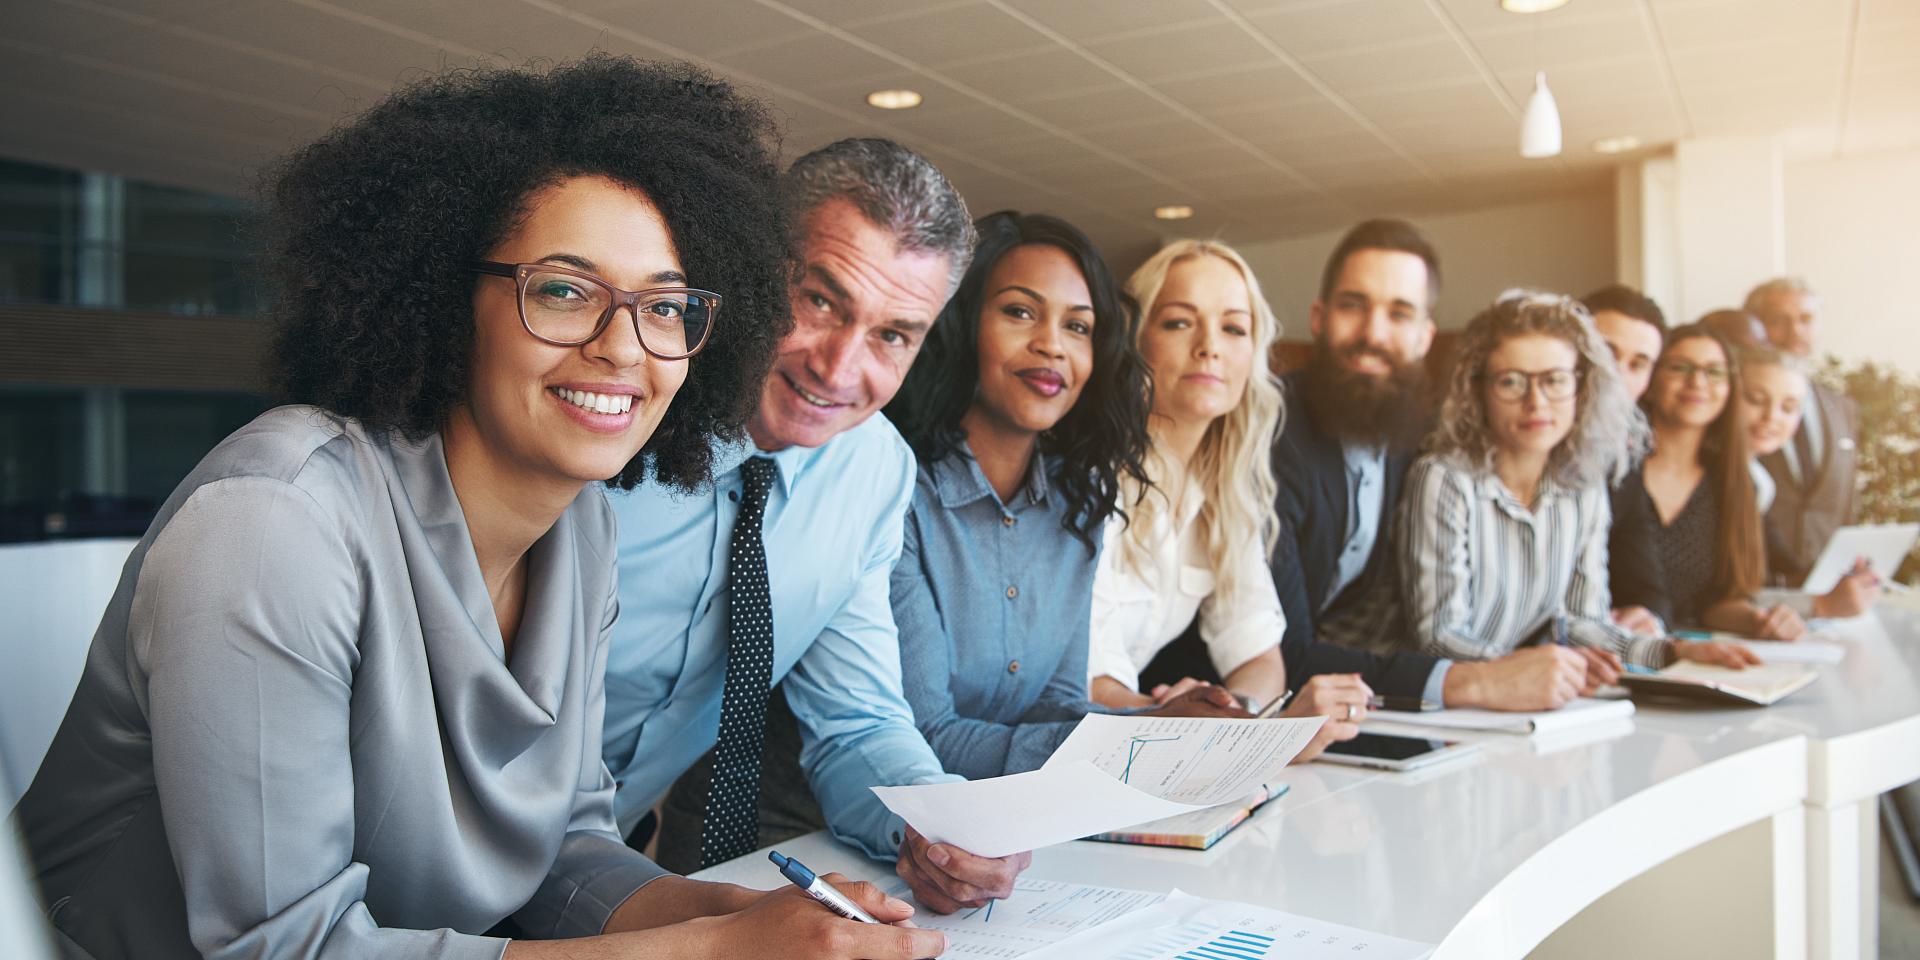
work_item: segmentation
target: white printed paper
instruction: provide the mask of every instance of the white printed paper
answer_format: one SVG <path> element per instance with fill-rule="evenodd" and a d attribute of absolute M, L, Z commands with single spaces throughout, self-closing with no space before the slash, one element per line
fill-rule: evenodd
<path fill-rule="evenodd" d="M 1016 881 L 1011 898 L 944 916 L 918 909 L 913 920 L 917 926 L 941 931 L 947 938 L 946 958 L 1015 958 L 1166 899 L 1165 894 L 1023 878 Z M 912 901 L 904 882 L 895 881 L 887 892 Z"/>
<path fill-rule="evenodd" d="M 1200 806 L 1211 806 L 1236 801 L 1264 791 L 1311 740 L 1326 718 L 1253 720 L 1088 715 L 1043 766 L 1043 770 L 1085 759 L 1122 783 L 1163 799 Z"/>
<path fill-rule="evenodd" d="M 1025 955 L 1030 960 L 1082 960 L 1093 956 L 1115 960 L 1183 960 L 1196 957 L 1214 960 L 1420 960 L 1431 955 L 1432 946 L 1248 904 L 1191 897 L 1176 891 L 1163 901 Z"/>
<path fill-rule="evenodd" d="M 929 840 L 953 844 L 982 857 L 1000 857 L 1197 810 L 1246 797 L 1273 780 L 1310 740 L 1325 718 L 1237 720 L 1089 715 L 1040 770 L 991 779 L 871 788 L 883 803 Z"/>

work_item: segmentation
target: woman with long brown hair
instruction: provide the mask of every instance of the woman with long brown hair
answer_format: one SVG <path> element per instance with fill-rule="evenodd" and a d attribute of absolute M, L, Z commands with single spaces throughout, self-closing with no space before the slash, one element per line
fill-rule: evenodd
<path fill-rule="evenodd" d="M 1666 585 L 1671 625 L 1703 627 L 1766 639 L 1796 640 L 1806 632 L 1803 620 L 1784 604 L 1763 608 L 1753 601 L 1766 576 L 1766 554 L 1754 482 L 1749 469 L 1749 440 L 1736 399 L 1742 393 L 1741 372 L 1733 349 L 1714 329 L 1711 314 L 1703 321 L 1671 331 L 1642 404 L 1654 433 L 1655 448 L 1636 473 L 1624 481 L 1631 507 L 1653 511 L 1662 583 Z"/>

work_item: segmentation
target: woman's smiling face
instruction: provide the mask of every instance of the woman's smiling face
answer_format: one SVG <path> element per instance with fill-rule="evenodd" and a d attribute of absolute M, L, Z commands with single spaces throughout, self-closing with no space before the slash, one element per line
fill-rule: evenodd
<path fill-rule="evenodd" d="M 583 482 L 608 479 L 621 471 L 651 437 L 687 375 L 689 359 L 662 361 L 644 352 L 629 308 L 619 309 L 596 339 L 576 346 L 557 346 L 535 338 L 522 323 L 514 279 L 484 275 L 477 280 L 473 300 L 475 332 L 467 403 L 454 413 L 456 425 L 464 413 L 474 433 L 494 455 L 524 472 Z M 485 257 L 503 263 L 547 263 L 591 274 L 625 291 L 687 284 L 673 239 L 658 209 L 643 192 L 600 176 L 584 176 L 557 181 L 530 194 L 515 229 Z M 565 291 L 529 291 L 529 295 L 564 296 Z"/>

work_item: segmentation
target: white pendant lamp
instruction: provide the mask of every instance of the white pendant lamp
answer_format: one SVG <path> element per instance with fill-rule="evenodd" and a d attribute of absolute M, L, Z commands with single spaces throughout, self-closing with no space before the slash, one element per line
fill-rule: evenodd
<path fill-rule="evenodd" d="M 1535 85 L 1524 114 L 1520 144 L 1520 154 L 1528 159 L 1554 157 L 1561 153 L 1562 143 L 1561 121 L 1556 102 L 1547 84 L 1543 70 L 1536 74 Z"/>

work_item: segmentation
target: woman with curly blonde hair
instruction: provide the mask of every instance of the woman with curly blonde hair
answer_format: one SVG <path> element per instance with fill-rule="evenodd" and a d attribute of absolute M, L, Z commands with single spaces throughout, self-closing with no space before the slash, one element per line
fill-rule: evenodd
<path fill-rule="evenodd" d="M 1145 485 L 1122 478 L 1125 517 L 1109 520 L 1094 589 L 1090 665 L 1093 699 L 1112 707 L 1161 704 L 1200 683 L 1191 679 L 1141 692 L 1138 672 L 1199 615 L 1199 633 L 1224 684 L 1250 704 L 1268 703 L 1288 689 L 1278 644 L 1286 622 L 1265 561 L 1278 532 L 1270 450 L 1284 417 L 1282 394 L 1267 360 L 1280 328 L 1251 269 L 1235 251 L 1219 242 L 1184 240 L 1165 247 L 1133 273 L 1125 288 L 1143 309 L 1138 346 L 1154 376 Z M 1341 720 L 1323 727 L 1321 743 L 1351 737 L 1364 711 L 1364 689 L 1355 677 L 1327 677 L 1316 688 L 1348 687 L 1352 704 L 1326 696 L 1303 697 L 1294 710 L 1339 707 Z"/>
<path fill-rule="evenodd" d="M 1400 517 L 1401 575 L 1413 640 L 1428 653 L 1466 661 L 1498 657 L 1529 641 L 1572 644 L 1588 658 L 1587 689 L 1616 679 L 1622 660 L 1660 668 L 1677 657 L 1734 665 L 1752 662 L 1752 654 L 1734 644 L 1692 643 L 1630 633 L 1611 622 L 1607 579 L 1608 485 L 1624 476 L 1633 455 L 1646 447 L 1646 430 L 1586 309 L 1570 297 L 1514 290 L 1476 317 L 1464 333 L 1450 389 L 1425 455 L 1410 469 Z"/>

